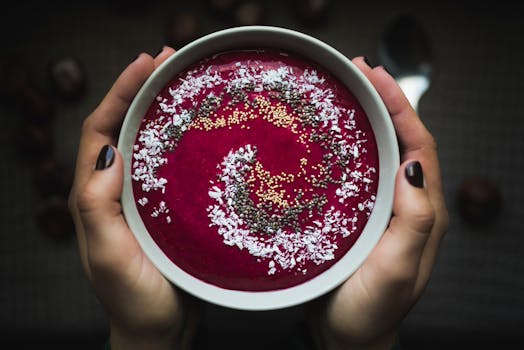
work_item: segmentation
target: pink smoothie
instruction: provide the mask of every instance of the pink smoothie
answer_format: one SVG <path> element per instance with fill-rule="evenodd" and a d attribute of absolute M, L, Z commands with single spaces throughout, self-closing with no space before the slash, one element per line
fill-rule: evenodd
<path fill-rule="evenodd" d="M 174 77 L 159 94 L 144 117 L 135 142 L 132 169 L 133 189 L 139 212 L 148 231 L 161 249 L 177 266 L 198 279 L 226 289 L 250 291 L 264 291 L 282 289 L 298 285 L 320 274 L 339 260 L 355 243 L 367 222 L 374 205 L 378 181 L 378 153 L 372 128 L 361 106 L 351 92 L 325 69 L 297 55 L 269 50 L 247 50 L 221 53 L 201 61 Z"/>

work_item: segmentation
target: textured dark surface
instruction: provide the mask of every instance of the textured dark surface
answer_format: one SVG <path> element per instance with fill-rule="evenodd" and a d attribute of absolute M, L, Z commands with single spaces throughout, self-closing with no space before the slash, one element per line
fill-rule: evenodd
<path fill-rule="evenodd" d="M 397 14 L 408 13 L 420 20 L 431 39 L 435 55 L 434 81 L 419 105 L 421 118 L 438 141 L 444 188 L 451 217 L 450 229 L 441 246 L 441 252 L 432 278 L 426 292 L 404 321 L 401 336 L 406 349 L 459 348 L 484 348 L 518 339 L 518 333 L 524 326 L 524 231 L 522 227 L 524 192 L 522 173 L 524 166 L 524 114 L 523 21 L 509 1 L 497 2 L 495 8 L 477 5 L 455 5 L 453 1 L 425 2 L 361 2 L 336 0 L 322 25 L 312 27 L 301 24 L 290 7 L 281 1 L 269 1 L 265 23 L 301 30 L 331 44 L 349 57 L 364 55 L 373 63 L 378 64 L 377 45 L 384 28 Z M 39 232 L 35 218 L 44 201 L 33 185 L 33 169 L 29 160 L 22 158 L 13 146 L 13 139 L 20 117 L 19 110 L 8 101 L 1 100 L 0 150 L 2 157 L 0 191 L 0 333 L 23 343 L 35 342 L 59 345 L 58 338 L 66 348 L 98 348 L 106 335 L 106 321 L 101 308 L 84 277 L 73 238 L 58 243 Z M 74 160 L 82 121 L 99 102 L 120 72 L 141 50 L 155 54 L 165 42 L 165 20 L 180 8 L 194 10 L 204 33 L 232 26 L 230 22 L 214 17 L 201 2 L 152 1 L 140 5 L 135 1 L 86 2 L 83 6 L 66 5 L 46 7 L 16 4 L 0 13 L 0 57 L 16 55 L 30 64 L 37 85 L 49 90 L 46 78 L 47 64 L 57 57 L 68 55 L 78 58 L 84 65 L 87 79 L 87 92 L 80 100 L 66 102 L 51 96 L 55 104 L 53 128 L 55 146 L 53 156 L 72 167 Z M 481 176 L 491 179 L 500 189 L 503 201 L 501 212 L 495 221 L 480 227 L 472 226 L 462 219 L 456 206 L 456 193 L 463 179 L 470 176 Z M 223 332 L 234 325 L 235 315 L 211 308 L 207 319 L 210 324 L 220 320 Z M 250 322 L 267 324 L 267 315 L 250 315 Z M 284 317 L 294 322 L 300 313 Z"/>

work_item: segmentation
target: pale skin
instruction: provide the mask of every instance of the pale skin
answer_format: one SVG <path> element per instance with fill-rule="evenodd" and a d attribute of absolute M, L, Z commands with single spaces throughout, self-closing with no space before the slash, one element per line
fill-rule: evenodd
<path fill-rule="evenodd" d="M 448 228 L 448 215 L 442 190 L 436 144 L 434 139 L 425 127 L 392 77 L 382 67 L 370 68 L 361 56 L 352 60 L 375 87 L 383 100 L 391 116 L 401 148 L 401 165 L 397 173 L 395 188 L 393 214 L 388 227 L 378 244 L 364 263 L 342 286 L 326 297 L 312 304 L 310 310 L 310 324 L 316 332 L 319 347 L 330 349 L 390 349 L 402 320 L 422 294 L 429 280 L 438 252 L 440 242 Z M 424 174 L 424 188 L 418 188 L 409 184 L 404 174 L 407 164 L 416 160 L 421 163 Z"/>
<path fill-rule="evenodd" d="M 115 147 L 121 123 L 132 100 L 149 75 L 166 59 L 175 52 L 171 47 L 165 47 L 155 58 L 143 52 L 123 71 L 101 103 L 85 121 L 82 128 L 74 182 L 69 199 L 70 210 L 75 223 L 80 256 L 87 277 L 107 313 L 110 324 L 110 342 L 112 349 L 147 349 L 152 350 L 189 348 L 194 335 L 199 312 L 199 303 L 167 281 L 144 254 L 123 217 L 120 199 L 123 182 L 123 160 Z M 308 305 L 309 324 L 315 334 L 318 348 L 327 349 L 390 349 L 402 320 L 419 298 L 428 282 L 438 253 L 439 243 L 448 227 L 448 217 L 442 192 L 439 167 L 435 141 L 426 129 L 394 80 L 382 67 L 370 68 L 361 56 L 352 60 L 377 89 L 391 115 L 400 144 L 402 163 L 397 173 L 393 214 L 389 226 L 375 249 L 356 273 L 332 293 Z M 404 171 L 407 164 L 416 160 L 421 163 L 424 173 L 424 188 L 418 188 L 408 183 Z M 95 164 L 103 145 L 113 145 L 114 159 L 108 167 L 95 171 Z"/>

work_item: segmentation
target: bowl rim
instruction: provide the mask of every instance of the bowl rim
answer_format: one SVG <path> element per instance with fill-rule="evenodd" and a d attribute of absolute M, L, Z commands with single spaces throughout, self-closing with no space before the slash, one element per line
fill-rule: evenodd
<path fill-rule="evenodd" d="M 340 285 L 358 269 L 378 242 L 386 228 L 392 211 L 394 182 L 399 163 L 399 154 L 396 134 L 389 114 L 381 98 L 367 78 L 347 57 L 331 46 L 322 41 L 304 33 L 281 27 L 256 25 L 230 28 L 217 31 L 199 38 L 183 47 L 161 64 L 147 79 L 133 100 L 127 112 L 121 128 L 117 146 L 124 158 L 124 182 L 121 200 L 125 219 L 143 251 L 160 272 L 174 285 L 201 299 L 221 306 L 243 310 L 272 310 L 295 306 L 314 299 L 332 290 Z M 375 206 L 362 232 L 352 247 L 338 261 L 325 271 L 310 280 L 289 288 L 269 291 L 246 291 L 225 289 L 203 281 L 189 274 L 174 264 L 157 245 L 144 226 L 137 209 L 132 187 L 131 178 L 132 150 L 140 122 L 155 97 L 170 79 L 189 65 L 207 56 L 223 51 L 234 49 L 258 48 L 270 47 L 296 53 L 318 63 L 343 83 L 354 94 L 366 113 L 376 137 L 379 157 L 379 180 Z"/>

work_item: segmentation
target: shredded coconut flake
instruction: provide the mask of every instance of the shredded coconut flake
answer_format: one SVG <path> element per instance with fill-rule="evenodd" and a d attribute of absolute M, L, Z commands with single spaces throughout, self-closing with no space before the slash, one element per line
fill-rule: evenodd
<path fill-rule="evenodd" d="M 329 146 L 347 163 L 353 160 L 354 168 L 342 173 L 335 192 L 338 202 L 343 203 L 362 194 L 361 189 L 368 191 L 372 175 L 376 171 L 373 167 L 368 169 L 357 160 L 366 152 L 362 132 L 358 131 L 348 139 L 343 137 L 347 130 L 355 130 L 355 109 L 346 109 L 336 104 L 334 91 L 322 85 L 326 80 L 313 69 L 306 69 L 300 74 L 295 74 L 291 68 L 284 66 L 273 69 L 265 69 L 260 65 L 252 65 L 236 62 L 231 74 L 225 78 L 209 66 L 202 75 L 202 66 L 194 68 L 181 78 L 178 87 L 169 89 L 170 99 L 157 97 L 159 105 L 158 118 L 149 121 L 140 131 L 133 150 L 132 179 L 140 183 L 143 192 L 158 191 L 165 192 L 168 181 L 164 178 L 157 176 L 157 170 L 167 164 L 166 152 L 177 145 L 170 132 L 173 127 L 185 133 L 193 121 L 194 113 L 183 101 L 192 101 L 193 108 L 198 104 L 195 98 L 211 88 L 222 85 L 227 93 L 248 87 L 255 92 L 282 87 L 289 99 L 289 91 L 295 91 L 306 98 L 317 111 L 313 117 L 321 131 L 332 136 Z M 253 235 L 235 209 L 232 200 L 256 158 L 256 147 L 248 144 L 228 153 L 219 166 L 220 174 L 218 183 L 211 182 L 208 195 L 212 202 L 207 208 L 210 226 L 216 227 L 225 244 L 248 252 L 259 259 L 268 260 L 268 275 L 274 275 L 277 271 L 295 268 L 305 274 L 307 270 L 303 266 L 309 261 L 319 264 L 334 259 L 338 247 L 335 242 L 338 236 L 347 237 L 357 229 L 357 213 L 365 211 L 369 214 L 374 207 L 375 195 L 359 203 L 357 207 L 343 212 L 332 207 L 324 211 L 321 218 L 310 223 L 300 232 L 280 229 L 265 237 Z M 156 218 L 162 216 L 168 224 L 172 222 L 168 206 L 163 200 L 152 207 L 151 216 Z M 144 197 L 137 201 L 142 207 L 149 203 L 148 199 Z"/>

